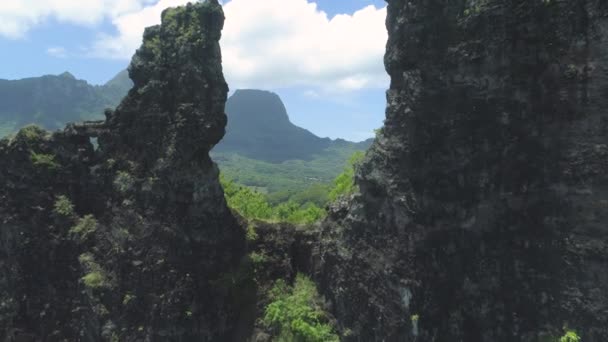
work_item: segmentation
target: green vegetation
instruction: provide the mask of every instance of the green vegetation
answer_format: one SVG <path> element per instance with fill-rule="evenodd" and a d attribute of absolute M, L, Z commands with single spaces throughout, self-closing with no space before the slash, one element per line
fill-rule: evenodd
<path fill-rule="evenodd" d="M 248 219 L 275 222 L 279 221 L 300 224 L 312 223 L 319 220 L 325 216 L 325 211 L 312 203 L 308 203 L 301 205 L 291 201 L 275 206 L 271 205 L 263 194 L 247 187 L 238 185 L 232 181 L 221 175 L 220 179 L 223 187 L 228 205 L 242 216 Z M 255 230 L 248 232 L 248 238 L 252 239 L 256 238 Z"/>
<path fill-rule="evenodd" d="M 143 48 L 148 50 L 151 53 L 158 58 L 160 58 L 161 48 L 160 36 L 156 35 L 154 37 L 147 39 L 146 38 L 143 42 Z"/>
<path fill-rule="evenodd" d="M 242 216 L 251 220 L 259 220 L 273 222 L 287 222 L 295 224 L 306 224 L 313 223 L 324 218 L 327 213 L 322 207 L 342 196 L 348 195 L 355 192 L 354 175 L 358 165 L 364 157 L 364 152 L 356 152 L 351 157 L 346 168 L 334 181 L 333 188 L 328 185 L 316 185 L 313 197 L 309 197 L 310 191 L 302 194 L 295 194 L 291 197 L 280 197 L 265 194 L 246 186 L 239 185 L 227 177 L 222 173 L 220 178 L 228 205 Z M 252 241 L 256 239 L 255 227 L 248 227 L 247 238 Z M 292 199 L 297 197 L 300 201 Z"/>
<path fill-rule="evenodd" d="M 277 192 L 267 193 L 266 196 L 269 202 L 274 205 L 290 201 L 301 204 L 308 203 L 308 202 L 313 203 L 319 206 L 323 206 L 329 202 L 329 198 L 328 195 L 331 189 L 329 184 L 318 183 L 310 186 L 310 187 L 299 190 L 291 189 Z"/>
<path fill-rule="evenodd" d="M 85 275 L 82 279 L 86 287 L 91 288 L 100 288 L 104 287 L 107 282 L 107 281 L 101 272 L 92 272 Z"/>
<path fill-rule="evenodd" d="M 349 160 L 348 165 L 344 170 L 335 180 L 333 189 L 329 193 L 329 197 L 330 201 L 336 201 L 339 197 L 349 195 L 353 193 L 357 190 L 356 186 L 354 182 L 354 177 L 356 169 L 363 159 L 365 155 L 363 152 L 355 152 Z"/>
<path fill-rule="evenodd" d="M 114 181 L 114 185 L 117 191 L 122 192 L 120 193 L 125 193 L 131 190 L 135 184 L 135 181 L 132 175 L 125 171 L 119 171 Z"/>
<path fill-rule="evenodd" d="M 234 153 L 212 152 L 212 158 L 218 163 L 223 174 L 237 183 L 245 185 L 267 194 L 270 202 L 274 204 L 290 201 L 303 204 L 309 201 L 320 206 L 325 204 L 328 200 L 327 195 L 331 182 L 343 171 L 344 166 L 355 152 L 363 150 L 355 145 L 333 145 L 316 155 L 311 160 L 289 160 L 278 163 L 273 163 L 247 157 Z"/>
<path fill-rule="evenodd" d="M 56 161 L 54 155 L 50 154 L 37 153 L 31 150 L 30 158 L 32 163 L 35 167 L 45 168 L 49 170 L 57 170 L 60 166 Z"/>
<path fill-rule="evenodd" d="M 66 197 L 66 196 L 62 195 L 57 197 L 55 202 L 54 205 L 54 213 L 59 214 L 57 215 L 68 217 L 73 215 L 74 213 L 74 206 L 70 200 Z"/>
<path fill-rule="evenodd" d="M 77 235 L 83 239 L 84 239 L 97 230 L 97 226 L 98 224 L 96 220 L 93 215 L 87 215 L 82 218 L 79 221 L 75 226 L 70 229 L 70 233 Z"/>
<path fill-rule="evenodd" d="M 581 339 L 577 333 L 573 330 L 567 330 L 563 336 L 559 339 L 559 342 L 579 342 L 582 340 Z"/>
<path fill-rule="evenodd" d="M 248 242 L 254 242 L 258 239 L 258 235 L 256 229 L 256 227 L 254 223 L 250 223 L 247 227 L 246 238 Z"/>
<path fill-rule="evenodd" d="M 129 293 L 127 293 L 123 298 L 122 304 L 126 306 L 127 305 L 131 302 L 137 297 Z"/>
<path fill-rule="evenodd" d="M 28 125 L 22 128 L 21 128 L 17 134 L 17 137 L 23 139 L 27 141 L 33 141 L 41 139 L 45 136 L 46 132 L 40 127 L 36 125 Z"/>
<path fill-rule="evenodd" d="M 304 276 L 299 274 L 296 278 L 295 282 L 293 286 L 289 286 L 282 280 L 278 280 L 273 288 L 270 292 L 271 303 L 266 307 L 264 319 L 264 323 L 277 331 L 278 335 L 274 341 L 277 342 L 336 342 L 340 339 L 335 333 L 333 328 L 329 323 L 328 317 L 321 307 L 321 302 L 314 283 L 309 279 Z"/>
<path fill-rule="evenodd" d="M 86 270 L 87 274 L 83 277 L 81 279 L 84 284 L 87 288 L 94 289 L 107 288 L 111 287 L 111 283 L 106 273 L 99 264 L 96 263 L 92 254 L 86 253 L 79 256 L 79 261 L 83 268 Z"/>
<path fill-rule="evenodd" d="M 266 262 L 267 258 L 267 257 L 265 254 L 256 252 L 253 252 L 249 254 L 249 257 L 251 261 L 254 265 L 258 265 L 263 263 Z"/>

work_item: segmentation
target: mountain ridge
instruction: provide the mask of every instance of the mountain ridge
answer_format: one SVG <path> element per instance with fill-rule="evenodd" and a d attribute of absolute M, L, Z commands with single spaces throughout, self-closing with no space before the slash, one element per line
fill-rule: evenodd
<path fill-rule="evenodd" d="M 51 130 L 60 129 L 67 123 L 102 119 L 104 110 L 114 108 L 133 86 L 127 70 L 123 70 L 103 85 L 91 85 L 87 81 L 78 79 L 68 71 L 58 75 L 46 75 L 15 80 L 0 80 L 0 136 L 6 135 L 28 124 L 36 124 Z M 357 142 L 352 142 L 341 138 L 335 139 L 320 137 L 306 129 L 292 123 L 285 105 L 279 95 L 273 91 L 254 89 L 237 89 L 225 104 L 228 121 L 226 137 L 215 147 L 214 152 L 229 153 L 237 153 L 245 157 L 272 163 L 279 163 L 289 160 L 310 160 L 332 146 L 336 146 L 360 150 L 368 148 L 373 139 Z"/>
<path fill-rule="evenodd" d="M 28 124 L 36 124 L 51 130 L 63 128 L 68 122 L 82 121 L 102 118 L 104 109 L 115 107 L 126 94 L 124 80 L 117 81 L 122 73 L 117 74 L 110 82 L 103 85 L 91 85 L 87 81 L 79 79 L 67 71 L 57 75 L 46 75 L 13 80 L 0 79 L 0 121 L 0 125 L 6 126 L 8 122 L 13 124 L 10 130 L 14 131 Z M 7 127 L 5 134 L 9 131 Z"/>

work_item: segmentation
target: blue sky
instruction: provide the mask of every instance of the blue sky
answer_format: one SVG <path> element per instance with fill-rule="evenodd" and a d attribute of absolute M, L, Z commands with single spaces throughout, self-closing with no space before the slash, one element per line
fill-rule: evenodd
<path fill-rule="evenodd" d="M 277 92 L 283 99 L 293 122 L 319 135 L 358 141 L 372 136 L 373 129 L 380 127 L 384 118 L 385 90 L 388 86 L 388 78 L 383 70 L 382 61 L 383 48 L 386 41 L 383 16 L 384 0 L 316 0 L 316 11 L 304 0 L 231 0 L 224 3 L 227 20 L 222 41 L 225 73 L 231 89 L 246 88 L 260 88 Z M 90 4 L 81 0 L 65 1 L 58 9 L 37 0 L 12 0 L 23 8 L 22 12 L 0 3 L 0 78 L 13 79 L 59 73 L 67 71 L 94 84 L 102 84 L 128 66 L 129 58 L 140 41 L 140 30 L 157 20 L 162 6 L 180 4 L 186 0 L 89 0 Z M 265 32 L 252 39 L 246 33 Z M 325 19 L 320 11 L 328 14 Z"/>

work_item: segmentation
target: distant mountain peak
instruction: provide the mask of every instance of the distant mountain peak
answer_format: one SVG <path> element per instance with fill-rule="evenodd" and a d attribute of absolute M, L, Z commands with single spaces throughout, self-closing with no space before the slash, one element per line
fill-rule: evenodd
<path fill-rule="evenodd" d="M 230 126 L 230 121 L 246 121 L 248 125 L 255 125 L 278 124 L 284 124 L 291 123 L 285 106 L 278 94 L 270 91 L 254 89 L 238 89 L 230 98 L 226 105 L 226 111 L 229 117 L 229 128 Z"/>
<path fill-rule="evenodd" d="M 288 160 L 311 160 L 329 147 L 338 145 L 345 146 L 351 144 L 359 147 L 364 146 L 342 140 L 334 142 L 328 138 L 321 138 L 303 128 L 296 126 L 290 121 L 286 108 L 278 94 L 269 91 L 253 89 L 239 89 L 229 98 L 226 104 L 226 111 L 228 118 L 227 132 L 224 138 L 216 148 L 216 152 L 233 152 L 246 157 L 269 162 L 278 163 Z"/>
<path fill-rule="evenodd" d="M 71 79 L 76 80 L 76 77 L 71 73 L 67 71 L 63 72 L 62 74 L 58 75 L 59 77 Z"/>

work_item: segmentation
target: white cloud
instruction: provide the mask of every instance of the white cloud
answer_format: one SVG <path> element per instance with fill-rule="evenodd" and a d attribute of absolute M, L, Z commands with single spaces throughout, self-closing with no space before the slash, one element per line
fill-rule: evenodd
<path fill-rule="evenodd" d="M 366 7 L 352 14 L 343 14 L 330 18 L 311 0 L 225 0 L 224 8 L 226 20 L 222 41 L 224 71 L 231 88 L 255 87 L 260 88 L 284 88 L 298 86 L 324 91 L 349 91 L 372 87 L 387 87 L 388 79 L 383 66 L 383 57 L 387 36 L 385 26 L 386 8 Z M 101 33 L 98 40 L 89 48 L 88 55 L 97 57 L 128 60 L 139 46 L 144 28 L 159 23 L 162 9 L 185 4 L 188 0 L 10 0 L 0 5 L 0 35 L 15 37 L 21 36 L 34 26 L 49 17 L 82 25 L 93 25 L 105 18 L 109 19 L 116 28 L 116 34 Z"/>
<path fill-rule="evenodd" d="M 141 45 L 143 32 L 146 27 L 156 25 L 160 23 L 161 14 L 163 10 L 169 7 L 174 7 L 186 4 L 193 0 L 160 0 L 155 5 L 142 8 L 140 11 L 132 12 L 117 16 L 112 19 L 112 23 L 116 27 L 118 34 L 113 36 L 105 34 L 101 34 L 98 41 L 94 44 L 90 52 L 91 56 L 114 59 L 130 59 L 137 48 Z"/>
<path fill-rule="evenodd" d="M 51 47 L 46 50 L 47 54 L 53 57 L 58 58 L 67 58 L 68 55 L 66 49 L 62 47 Z"/>
<path fill-rule="evenodd" d="M 59 21 L 71 23 L 79 25 L 91 26 L 99 23 L 105 18 L 109 18 L 119 16 L 131 12 L 141 10 L 144 5 L 150 4 L 152 0 L 31 0 L 8 0 L 0 2 L 0 35 L 8 38 L 15 39 L 24 37 L 31 29 L 49 19 L 55 19 Z"/>
<path fill-rule="evenodd" d="M 233 0 L 225 4 L 226 24 L 222 40 L 225 71 L 229 80 L 234 83 L 246 86 L 287 87 L 298 85 L 307 86 L 311 85 L 327 89 L 350 90 L 379 86 L 386 87 L 388 79 L 383 66 L 383 57 L 387 36 L 385 27 L 386 9 L 368 6 L 350 15 L 344 14 L 330 18 L 313 3 L 303 0 L 266 0 L 262 1 L 240 0 Z"/>
<path fill-rule="evenodd" d="M 317 87 L 326 91 L 348 91 L 371 87 L 387 87 L 388 81 L 383 65 L 383 57 L 387 36 L 385 26 L 386 8 L 366 7 L 352 14 L 337 15 L 331 19 L 313 3 L 306 0 L 231 0 L 224 5 L 226 20 L 222 41 L 224 71 L 231 88 L 283 88 L 297 86 Z M 113 36 L 104 35 L 93 45 L 92 54 L 97 57 L 123 59 L 129 59 L 140 44 L 144 28 L 159 23 L 162 9 L 185 4 L 189 0 L 160 0 L 159 2 L 140 11 L 118 16 L 112 20 L 119 34 Z"/>

